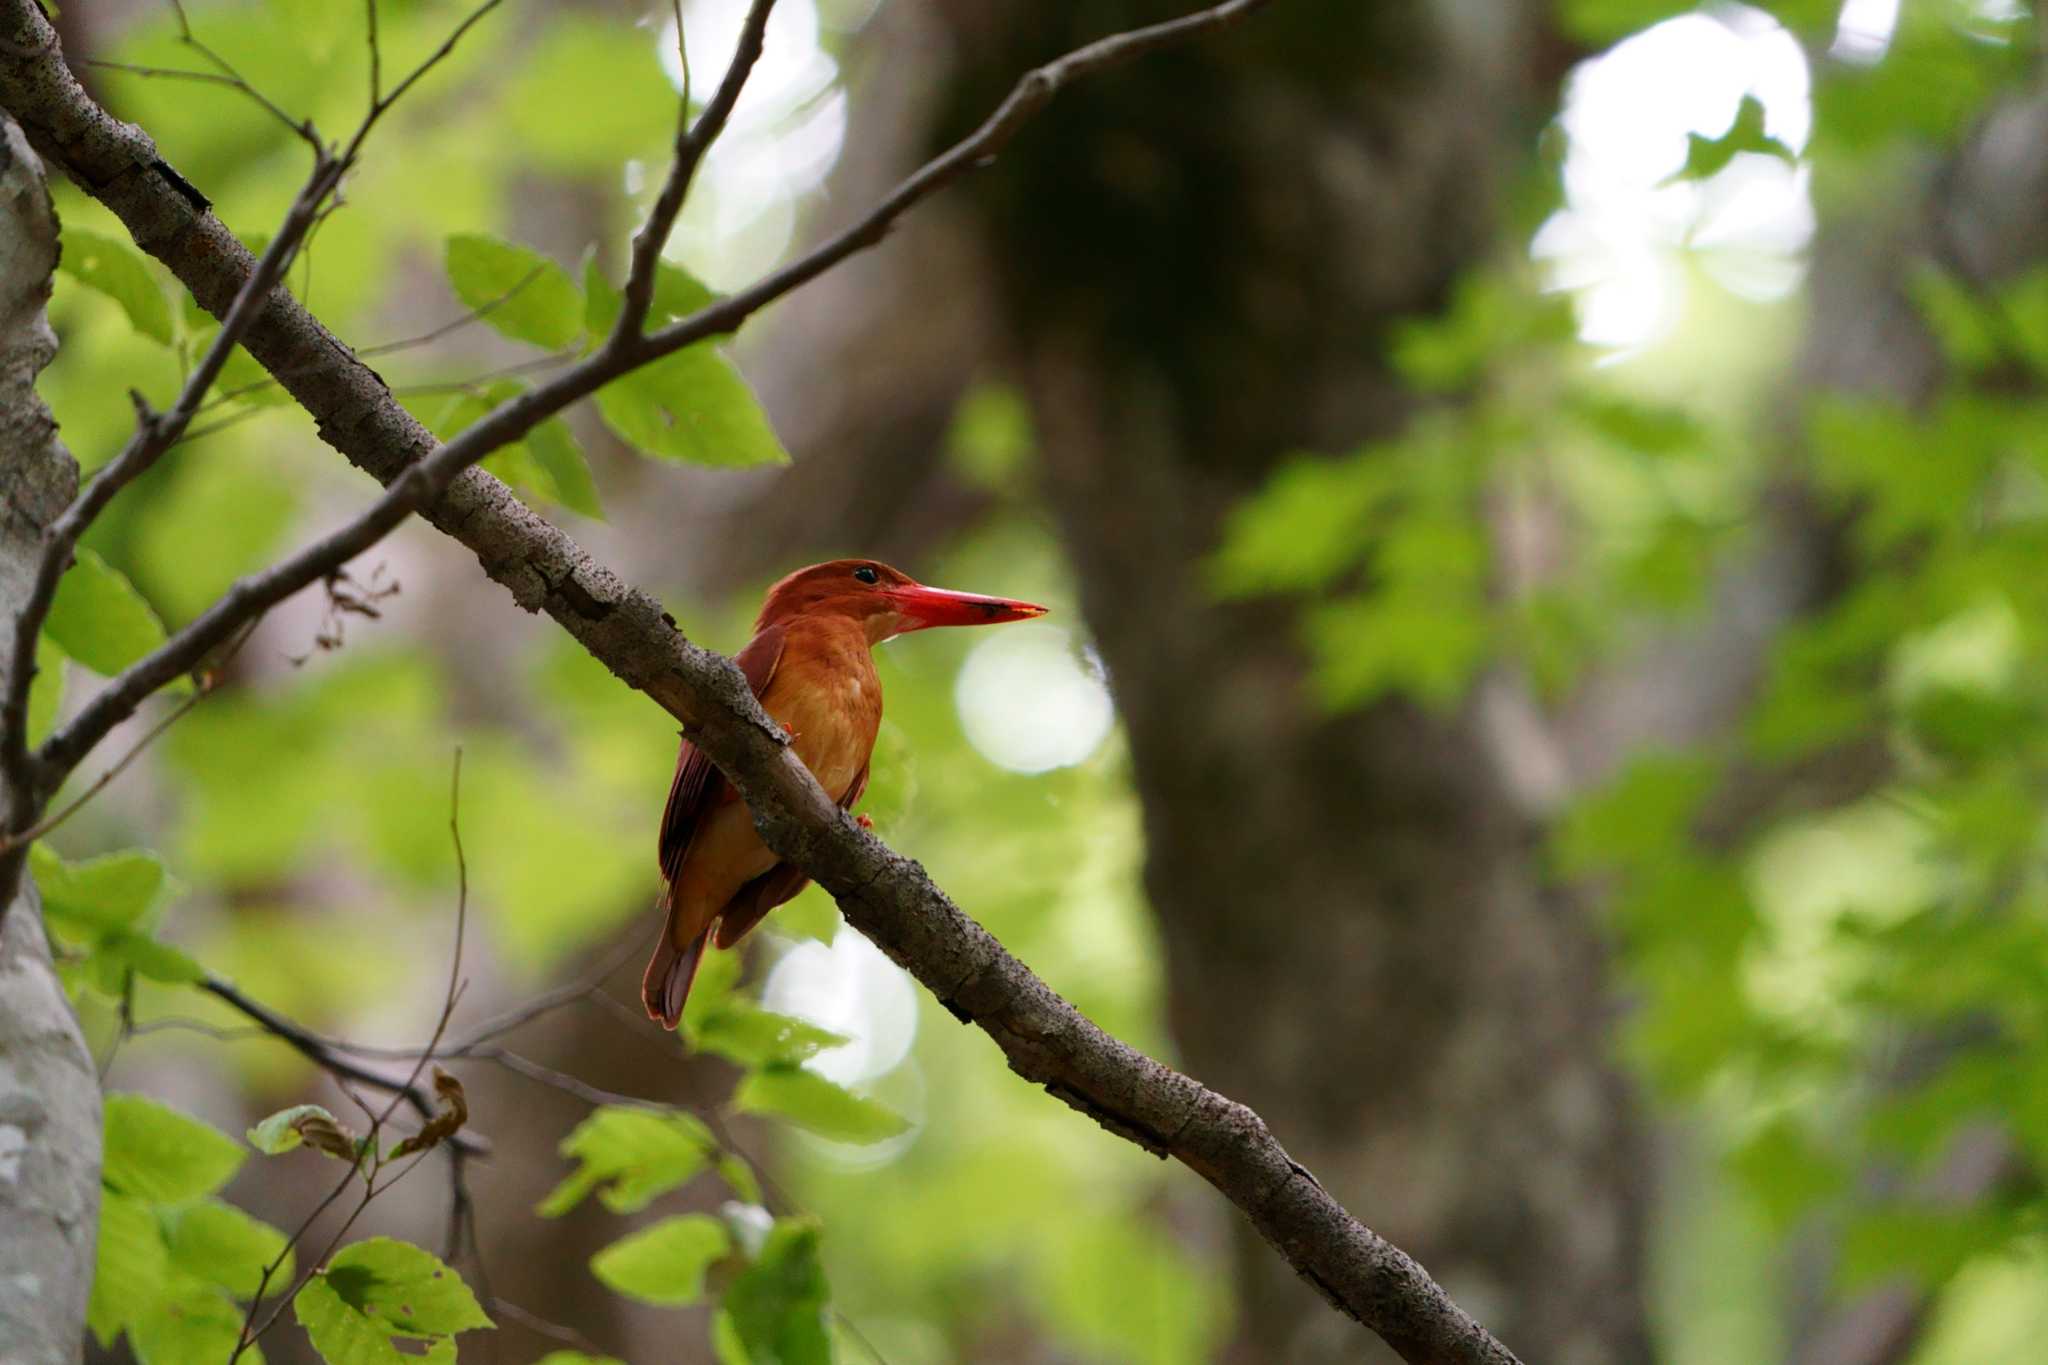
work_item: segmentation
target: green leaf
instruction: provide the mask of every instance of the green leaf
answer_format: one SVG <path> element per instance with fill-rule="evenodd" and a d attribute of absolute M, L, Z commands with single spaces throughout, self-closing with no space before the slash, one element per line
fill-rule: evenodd
<path fill-rule="evenodd" d="M 765 1010 L 735 997 L 692 1029 L 691 1043 L 699 1050 L 713 1052 L 748 1068 L 792 1067 L 825 1050 L 846 1044 L 849 1038 L 799 1019 Z"/>
<path fill-rule="evenodd" d="M 60 579 L 44 629 L 70 658 L 105 676 L 112 677 L 163 643 L 167 633 L 152 607 L 121 573 L 89 548 L 80 548 L 70 569 Z"/>
<path fill-rule="evenodd" d="M 266 1288 L 274 1294 L 290 1284 L 294 1263 L 283 1232 L 216 1198 L 208 1198 L 172 1211 L 166 1218 L 166 1241 L 179 1268 L 247 1299 L 254 1296 L 264 1269 L 283 1252 L 284 1256 Z"/>
<path fill-rule="evenodd" d="M 819 1227 L 812 1219 L 778 1220 L 753 1264 L 735 1280 L 724 1296 L 722 1308 L 751 1365 L 830 1365 L 831 1351 L 825 1313 L 829 1293 L 818 1255 Z"/>
<path fill-rule="evenodd" d="M 1369 454 L 1346 459 L 1300 456 L 1281 464 L 1259 492 L 1232 509 L 1221 543 L 1210 564 L 1210 583 L 1220 595 L 1235 597 L 1320 587 L 1362 562 L 1370 552 L 1375 519 L 1396 493 L 1392 461 Z"/>
<path fill-rule="evenodd" d="M 124 850 L 69 864 L 41 842 L 31 848 L 30 864 L 46 913 L 94 931 L 122 930 L 145 914 L 173 884 L 156 855 L 148 850 Z"/>
<path fill-rule="evenodd" d="M 138 332 L 168 347 L 172 342 L 172 315 L 166 295 L 140 253 L 129 244 L 84 230 L 68 227 L 62 231 L 60 270 L 118 303 Z"/>
<path fill-rule="evenodd" d="M 110 1344 L 137 1310 L 159 1298 L 170 1272 L 169 1256 L 154 1212 L 141 1200 L 113 1190 L 102 1190 L 96 1244 L 96 1266 L 87 1313 L 88 1326 L 102 1347 Z"/>
<path fill-rule="evenodd" d="M 536 1209 L 542 1217 L 556 1217 L 571 1210 L 595 1189 L 606 1207 L 617 1214 L 637 1211 L 660 1195 L 683 1185 L 706 1167 L 717 1145 L 703 1122 L 683 1113 L 659 1113 L 619 1106 L 606 1106 L 592 1113 L 561 1142 L 561 1153 L 582 1163 L 579 1169 L 560 1183 Z"/>
<path fill-rule="evenodd" d="M 1448 707 L 1459 699 L 1487 659 L 1493 632 L 1478 600 L 1463 600 L 1438 584 L 1424 584 L 1314 607 L 1303 622 L 1316 658 L 1315 683 L 1323 701 L 1334 708 L 1359 705 L 1391 693 L 1403 693 L 1433 707 Z"/>
<path fill-rule="evenodd" d="M 908 1121 L 875 1101 L 859 1097 L 807 1069 L 793 1068 L 756 1071 L 748 1075 L 735 1092 L 734 1103 L 740 1111 L 781 1117 L 819 1136 L 842 1142 L 863 1144 L 886 1140 L 908 1130 Z"/>
<path fill-rule="evenodd" d="M 400 1353 L 392 1343 L 391 1336 L 382 1326 L 347 1303 L 323 1276 L 312 1277 L 293 1300 L 293 1314 L 327 1365 L 414 1365 L 418 1358 Z"/>
<path fill-rule="evenodd" d="M 605 519 L 601 502 L 584 453 L 567 424 L 556 417 L 541 423 L 528 433 L 523 443 L 536 463 L 552 482 L 555 500 L 572 511 L 597 520 Z"/>
<path fill-rule="evenodd" d="M 462 1331 L 493 1326 L 462 1279 L 436 1257 L 417 1246 L 387 1237 L 378 1237 L 349 1245 L 331 1259 L 316 1281 L 328 1288 L 342 1306 L 388 1345 L 390 1337 L 445 1338 Z M 355 1345 L 363 1335 L 349 1328 L 335 1334 Z M 326 1311 L 333 1305 L 323 1305 L 322 1325 L 335 1328 Z"/>
<path fill-rule="evenodd" d="M 597 1253 L 590 1262 L 594 1275 L 613 1290 L 630 1298 L 661 1306 L 677 1306 L 696 1303 L 702 1296 L 706 1269 L 730 1250 L 730 1238 L 723 1224 L 707 1214 L 692 1214 L 668 1218 L 617 1241 Z"/>
<path fill-rule="evenodd" d="M 102 1174 L 105 1185 L 150 1203 L 178 1202 L 210 1194 L 232 1176 L 243 1160 L 243 1149 L 227 1135 L 207 1124 L 137 1093 L 110 1093 L 105 1100 L 105 1145 Z"/>
<path fill-rule="evenodd" d="M 472 310 L 484 310 L 481 321 L 505 336 L 553 351 L 567 345 L 583 332 L 584 299 L 562 267 L 539 253 L 483 234 L 457 234 L 446 239 L 445 267 L 455 295 Z"/>
<path fill-rule="evenodd" d="M 1781 141 L 1765 133 L 1765 107 L 1755 95 L 1744 94 L 1730 130 L 1718 138 L 1709 139 L 1697 133 L 1688 133 L 1688 154 L 1684 168 L 1669 179 L 1703 181 L 1717 174 L 1741 154 L 1750 153 L 1774 156 L 1796 167 L 1798 156 Z"/>
<path fill-rule="evenodd" d="M 36 674 L 32 681 L 28 701 L 27 740 L 31 747 L 40 744 L 53 728 L 60 712 L 63 694 L 65 657 L 60 647 L 45 633 L 38 638 L 35 660 Z"/>
<path fill-rule="evenodd" d="M 137 1310 L 128 1323 L 129 1340 L 141 1365 L 184 1365 L 188 1362 L 227 1361 L 240 1341 L 244 1312 L 211 1284 L 174 1270 L 163 1294 Z M 240 1359 L 259 1365 L 262 1358 L 260 1348 L 252 1347 Z"/>
<path fill-rule="evenodd" d="M 787 456 L 753 393 L 731 363 L 708 341 L 686 348 L 625 375 L 601 388 L 595 398 L 606 423 L 628 444 L 648 454 L 711 466 L 740 467 L 789 462 Z"/>
<path fill-rule="evenodd" d="M 539 1359 L 535 1365 L 625 1365 L 625 1362 L 609 1356 L 595 1356 L 572 1350 L 559 1350 L 551 1352 Z"/>
<path fill-rule="evenodd" d="M 177 985 L 193 984 L 206 979 L 206 969 L 182 950 L 143 934 L 122 930 L 103 936 L 94 950 L 116 968 L 151 980 Z"/>

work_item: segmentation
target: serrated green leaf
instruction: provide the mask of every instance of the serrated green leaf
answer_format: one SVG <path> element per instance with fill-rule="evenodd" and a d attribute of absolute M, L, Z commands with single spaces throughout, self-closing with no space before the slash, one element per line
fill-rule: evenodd
<path fill-rule="evenodd" d="M 794 1068 L 751 1072 L 735 1091 L 734 1104 L 740 1111 L 779 1117 L 820 1136 L 842 1142 L 864 1144 L 885 1140 L 909 1130 L 909 1122 L 880 1103 L 855 1095 L 809 1070 Z"/>
<path fill-rule="evenodd" d="M 81 546 L 70 569 L 60 579 L 44 629 L 68 657 L 105 676 L 112 677 L 163 643 L 167 633 L 152 607 L 127 579 L 93 550 Z"/>
<path fill-rule="evenodd" d="M 693 1178 L 708 1165 L 717 1145 L 702 1122 L 687 1114 L 656 1112 L 610 1105 L 592 1113 L 561 1142 L 560 1152 L 580 1163 L 580 1168 L 560 1183 L 536 1209 L 542 1217 L 557 1217 L 573 1208 L 595 1190 L 610 1211 L 629 1214 Z"/>
<path fill-rule="evenodd" d="M 208 1198 L 169 1212 L 165 1221 L 166 1241 L 179 1269 L 222 1287 L 245 1299 L 254 1295 L 265 1268 L 283 1252 L 284 1257 L 266 1289 L 276 1293 L 291 1282 L 294 1263 L 283 1232 L 218 1199 Z"/>
<path fill-rule="evenodd" d="M 230 1178 L 243 1160 L 243 1149 L 227 1135 L 197 1119 L 136 1093 L 116 1092 L 105 1097 L 105 1144 L 102 1173 L 105 1185 L 148 1203 L 179 1202 L 210 1194 Z"/>
<path fill-rule="evenodd" d="M 811 1219 L 787 1219 L 776 1222 L 755 1262 L 732 1283 L 721 1304 L 750 1365 L 831 1365 L 831 1347 L 826 1321 L 828 1289 L 818 1254 L 819 1228 Z"/>
<path fill-rule="evenodd" d="M 619 1294 L 658 1306 L 678 1306 L 697 1302 L 702 1296 L 706 1269 L 730 1250 L 730 1237 L 722 1224 L 707 1214 L 691 1214 L 668 1218 L 610 1244 L 591 1258 L 591 1268 L 596 1277 Z"/>
<path fill-rule="evenodd" d="M 96 1245 L 96 1265 L 86 1319 L 95 1339 L 103 1346 L 110 1345 L 136 1311 L 160 1296 L 170 1272 L 169 1256 L 155 1214 L 143 1200 L 106 1188 L 101 1196 Z"/>
<path fill-rule="evenodd" d="M 504 336 L 550 350 L 564 348 L 583 331 L 584 302 L 581 292 L 560 266 L 540 253 L 487 235 L 474 233 L 450 236 L 445 243 L 445 267 L 453 292 L 469 309 L 483 310 L 481 321 Z"/>
<path fill-rule="evenodd" d="M 127 243 L 78 228 L 63 229 L 59 270 L 118 303 L 138 332 L 166 346 L 172 343 L 172 315 L 166 295 L 139 251 Z"/>
<path fill-rule="evenodd" d="M 825 1050 L 846 1044 L 847 1037 L 802 1020 L 762 1009 L 736 997 L 695 1026 L 691 1033 L 691 1044 L 699 1050 L 713 1052 L 748 1068 L 794 1066 Z"/>
<path fill-rule="evenodd" d="M 529 432 L 522 443 L 552 482 L 555 500 L 568 509 L 596 520 L 604 520 L 602 505 L 583 450 L 566 423 L 557 418 L 542 422 Z"/>
<path fill-rule="evenodd" d="M 647 454 L 717 467 L 744 467 L 788 462 L 788 457 L 754 394 L 735 368 L 712 344 L 704 341 L 628 373 L 599 389 L 595 399 L 606 422 L 624 442 Z"/>
<path fill-rule="evenodd" d="M 330 1259 L 321 1277 L 345 1305 L 389 1335 L 431 1339 L 493 1325 L 462 1278 L 425 1249 L 390 1237 L 377 1237 L 349 1245 Z"/>
<path fill-rule="evenodd" d="M 30 868 L 42 898 L 45 913 L 95 932 L 125 929 L 149 911 L 172 884 L 156 854 L 147 850 L 124 850 L 69 864 L 42 842 L 31 847 Z"/>

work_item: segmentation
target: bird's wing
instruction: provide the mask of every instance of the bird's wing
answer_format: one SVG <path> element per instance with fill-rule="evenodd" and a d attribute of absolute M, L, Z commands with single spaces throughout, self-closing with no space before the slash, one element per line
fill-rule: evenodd
<path fill-rule="evenodd" d="M 794 864 L 783 862 L 743 886 L 723 911 L 714 940 L 719 948 L 730 948 L 774 908 L 794 898 L 808 883 L 809 877 Z M 842 808 L 851 809 L 863 794 L 869 778 L 870 764 L 864 764 L 839 803 Z"/>
<path fill-rule="evenodd" d="M 664 879 L 672 883 L 679 874 L 701 818 L 735 795 L 711 761 L 687 739 L 680 746 L 676 768 L 663 818 L 659 846 L 659 864 Z M 734 658 L 757 699 L 765 694 L 782 655 L 786 630 L 779 623 L 762 630 Z"/>

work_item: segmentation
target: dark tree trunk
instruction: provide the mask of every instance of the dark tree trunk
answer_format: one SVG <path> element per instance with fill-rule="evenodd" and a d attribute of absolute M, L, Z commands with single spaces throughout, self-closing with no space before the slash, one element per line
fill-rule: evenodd
<path fill-rule="evenodd" d="M 1168 945 L 1173 1031 L 1193 1074 L 1258 1108 L 1299 1158 L 1368 1222 L 1419 1256 L 1456 1296 L 1528 1360 L 1613 1362 L 1647 1357 L 1641 1286 L 1644 1149 L 1631 1097 L 1608 1064 L 1600 947 L 1575 905 L 1542 884 L 1535 839 L 1472 715 L 1436 717 L 1401 703 L 1330 717 L 1309 696 L 1287 604 L 1215 605 L 1202 579 L 1221 516 L 1297 449 L 1346 450 L 1399 429 L 1411 406 L 1382 355 L 1388 323 L 1441 307 L 1451 281 L 1495 244 L 1501 181 L 1525 168 L 1555 76 L 1529 6 L 1499 7 L 1477 21 L 1450 5 L 1331 3 L 1281 5 L 1226 37 L 1147 59 L 1110 80 L 1067 93 L 976 190 L 984 258 L 1002 263 L 1004 337 L 1038 420 L 1044 475 L 1128 729 L 1148 840 L 1147 882 Z M 984 111 L 1019 70 L 1091 35 L 1185 7 L 960 4 L 945 7 L 961 54 L 955 122 Z M 1233 1361 L 1356 1361 L 1367 1344 L 1245 1228 L 1237 1240 L 1242 1316 Z"/>

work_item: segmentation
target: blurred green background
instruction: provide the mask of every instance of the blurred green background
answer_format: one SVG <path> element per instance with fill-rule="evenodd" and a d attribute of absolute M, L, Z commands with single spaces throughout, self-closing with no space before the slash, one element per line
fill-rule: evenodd
<path fill-rule="evenodd" d="M 906 638 L 879 651 L 889 710 L 864 810 L 971 913 L 1103 1027 L 1251 1104 L 1361 1219 L 1411 1250 L 1526 1360 L 1951 1364 L 2047 1358 L 2048 1270 L 2037 1159 L 2048 1154 L 2048 402 L 2048 103 L 2034 9 L 2020 0 L 1802 0 L 1773 7 L 1282 0 L 1256 20 L 1065 94 L 999 162 L 918 213 L 885 245 L 764 316 L 730 349 L 775 429 L 723 388 L 717 441 L 661 437 L 620 397 L 490 465 L 715 648 L 737 649 L 766 582 L 814 558 L 875 554 L 929 582 L 1055 604 L 1044 624 Z M 51 843 L 67 858 L 151 847 L 177 884 L 157 905 L 163 939 L 312 1027 L 370 1045 L 423 1038 L 440 1003 L 455 890 L 447 791 L 458 746 L 472 932 L 458 1032 L 648 934 L 673 723 L 486 581 L 460 547 L 410 526 L 351 569 L 373 617 L 310 594 L 271 613 L 210 696 Z M 754 936 L 734 991 L 853 1038 L 807 1065 L 910 1120 L 901 1136 L 849 1145 L 729 1110 L 736 1069 L 635 1019 L 636 967 L 507 1041 L 590 1086 L 725 1114 L 780 1214 L 815 1214 L 843 1361 L 1310 1362 L 1375 1358 L 1209 1191 L 1028 1086 L 808 891 Z M 358 350 L 433 333 L 477 304 L 448 240 L 481 233 L 552 259 L 572 300 L 594 270 L 615 279 L 672 137 L 678 73 L 668 5 L 509 0 L 379 130 L 289 284 Z M 997 0 L 780 0 L 764 59 L 668 250 L 714 290 L 734 288 L 855 214 L 1038 60 L 1176 7 L 1140 0 L 1067 8 Z M 88 541 L 173 626 L 371 492 L 242 356 L 191 437 L 105 516 Z M 486 1292 L 628 1361 L 714 1360 L 704 1307 L 654 1308 L 608 1292 L 587 1261 L 641 1221 L 722 1201 L 702 1180 L 627 1218 L 593 1205 L 538 1219 L 582 1101 L 474 1062 L 458 1068 L 497 1154 L 474 1172 Z M 140 1 L 63 7 L 66 55 L 253 244 L 279 220 L 305 171 L 305 147 L 236 91 L 103 65 L 196 66 L 167 7 Z M 88 469 L 120 448 L 131 386 L 165 403 L 209 325 L 76 187 L 57 186 L 67 257 L 50 309 L 63 349 L 41 386 Z M 286 1049 L 147 1024 L 237 1018 L 186 986 L 139 982 L 125 1039 L 110 980 L 76 971 L 79 1005 L 116 1088 L 144 1090 L 233 1132 L 298 1099 L 344 1103 Z M 363 12 L 320 0 L 188 4 L 193 31 L 286 110 L 337 136 L 362 112 Z M 399 397 L 444 432 L 574 349 L 500 315 L 373 358 Z M 226 1196 L 287 1227 L 316 1200 L 311 1177 L 282 1160 L 245 1166 Z M 425 55 L 464 11 L 440 0 L 380 6 L 387 71 Z M 688 0 L 683 15 L 698 98 L 722 68 L 744 5 Z M 445 1213 L 430 1174 L 361 1225 L 434 1245 Z M 504 1313 L 463 1357 L 532 1361 L 562 1343 Z M 311 1358 L 282 1328 L 269 1357 Z M 66 705 L 96 681 L 71 661 Z"/>

